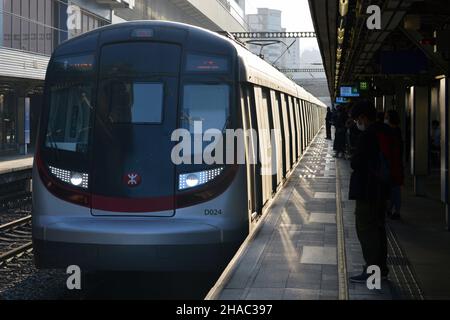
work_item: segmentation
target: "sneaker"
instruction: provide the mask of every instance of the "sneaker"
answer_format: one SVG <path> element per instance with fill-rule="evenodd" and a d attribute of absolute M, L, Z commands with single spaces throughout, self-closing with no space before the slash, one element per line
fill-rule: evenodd
<path fill-rule="evenodd" d="M 350 277 L 350 282 L 353 283 L 358 283 L 365 284 L 370 276 L 364 270 L 361 274 L 356 276 Z"/>

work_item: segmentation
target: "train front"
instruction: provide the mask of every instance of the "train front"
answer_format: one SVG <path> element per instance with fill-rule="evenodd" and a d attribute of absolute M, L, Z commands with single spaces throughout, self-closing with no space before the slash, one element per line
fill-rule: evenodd
<path fill-rule="evenodd" d="M 95 270 L 146 270 L 159 271 L 212 269 L 244 239 L 248 231 L 248 216 L 246 202 L 245 170 L 241 166 L 215 162 L 206 164 L 202 156 L 209 143 L 204 141 L 204 133 L 211 128 L 223 132 L 236 126 L 237 120 L 235 77 L 235 51 L 228 41 L 205 31 L 176 24 L 149 23 L 129 23 L 102 29 L 69 41 L 58 48 L 53 55 L 47 73 L 44 104 L 33 176 L 33 237 L 36 265 L 41 268 L 65 268 L 72 265 Z"/>

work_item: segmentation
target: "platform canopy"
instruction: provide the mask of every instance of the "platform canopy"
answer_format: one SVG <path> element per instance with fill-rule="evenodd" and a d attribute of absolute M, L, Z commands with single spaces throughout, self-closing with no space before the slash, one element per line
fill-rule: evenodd
<path fill-rule="evenodd" d="M 447 74 L 449 62 L 445 58 L 448 53 L 449 34 L 447 30 L 450 14 L 450 7 L 447 0 L 309 0 L 313 21 L 325 67 L 331 94 L 334 97 L 339 96 L 340 86 L 369 81 L 387 89 L 392 85 L 391 80 L 401 77 L 405 80 L 409 77 L 415 80 L 421 77 L 434 77 L 439 74 Z M 367 22 L 374 12 L 369 10 L 375 5 L 380 9 L 381 29 L 369 29 Z M 377 80 L 383 77 L 383 81 Z"/>

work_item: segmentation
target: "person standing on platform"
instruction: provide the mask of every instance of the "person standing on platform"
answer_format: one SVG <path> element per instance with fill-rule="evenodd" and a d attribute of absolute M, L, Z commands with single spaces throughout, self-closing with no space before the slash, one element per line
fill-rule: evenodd
<path fill-rule="evenodd" d="M 335 123 L 336 133 L 335 131 L 334 149 L 336 153 L 335 156 L 336 158 L 340 158 L 345 156 L 346 142 L 346 135 L 347 129 L 346 124 L 347 118 L 347 114 L 344 107 L 343 106 L 339 106 L 337 115 Z"/>
<path fill-rule="evenodd" d="M 430 144 L 430 158 L 432 167 L 436 168 L 440 168 L 440 164 L 441 142 L 441 133 L 440 122 L 436 120 L 435 119 L 432 123 L 431 135 Z"/>
<path fill-rule="evenodd" d="M 400 117 L 397 112 L 392 110 L 386 113 L 385 122 L 388 126 L 389 125 L 392 131 L 394 145 L 393 146 L 393 158 L 391 169 L 391 185 L 390 204 L 388 210 L 388 216 L 393 220 L 398 220 L 402 217 L 400 216 L 401 202 L 401 190 L 404 183 L 404 179 L 403 148 L 403 140 L 402 133 L 400 127 Z"/>
<path fill-rule="evenodd" d="M 326 138 L 327 140 L 331 140 L 332 138 L 332 134 L 331 130 L 332 124 L 332 120 L 333 114 L 332 116 L 331 108 L 329 107 L 327 108 L 326 121 Z"/>
<path fill-rule="evenodd" d="M 355 217 L 356 230 L 366 264 L 361 274 L 351 277 L 350 281 L 354 283 L 365 283 L 370 276 L 367 272 L 367 268 L 371 266 L 379 266 L 382 277 L 387 277 L 389 271 L 387 265 L 387 239 L 385 225 L 385 217 L 390 188 L 386 162 L 383 156 L 384 147 L 389 144 L 389 138 L 391 134 L 388 127 L 381 123 L 376 122 L 377 113 L 373 104 L 368 101 L 361 101 L 356 104 L 352 112 L 352 116 L 361 132 L 356 148 L 351 160 L 351 166 L 353 170 L 350 181 L 349 200 L 356 200 Z"/>

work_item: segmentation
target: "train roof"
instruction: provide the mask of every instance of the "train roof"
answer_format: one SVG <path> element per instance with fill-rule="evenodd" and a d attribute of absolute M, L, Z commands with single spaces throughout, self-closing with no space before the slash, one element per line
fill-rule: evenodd
<path fill-rule="evenodd" d="M 252 53 L 238 44 L 235 44 L 238 54 L 241 59 L 241 64 L 240 73 L 241 81 L 245 81 L 280 91 L 310 102 L 322 107 L 326 107 L 326 105 L 303 88 L 288 78 L 277 69 L 256 55 Z"/>
<path fill-rule="evenodd" d="M 55 52 L 60 50 L 74 42 L 81 39 L 110 30 L 119 29 L 126 27 L 151 26 L 154 27 L 167 27 L 185 31 L 191 37 L 211 39 L 222 40 L 230 46 L 234 47 L 239 58 L 240 67 L 239 73 L 240 81 L 245 81 L 286 93 L 318 105 L 322 107 L 326 107 L 326 105 L 303 88 L 295 83 L 274 67 L 256 55 L 252 53 L 238 42 L 230 38 L 202 28 L 177 22 L 153 20 L 138 20 L 125 22 L 104 26 L 79 36 L 66 41 L 59 46 Z"/>

